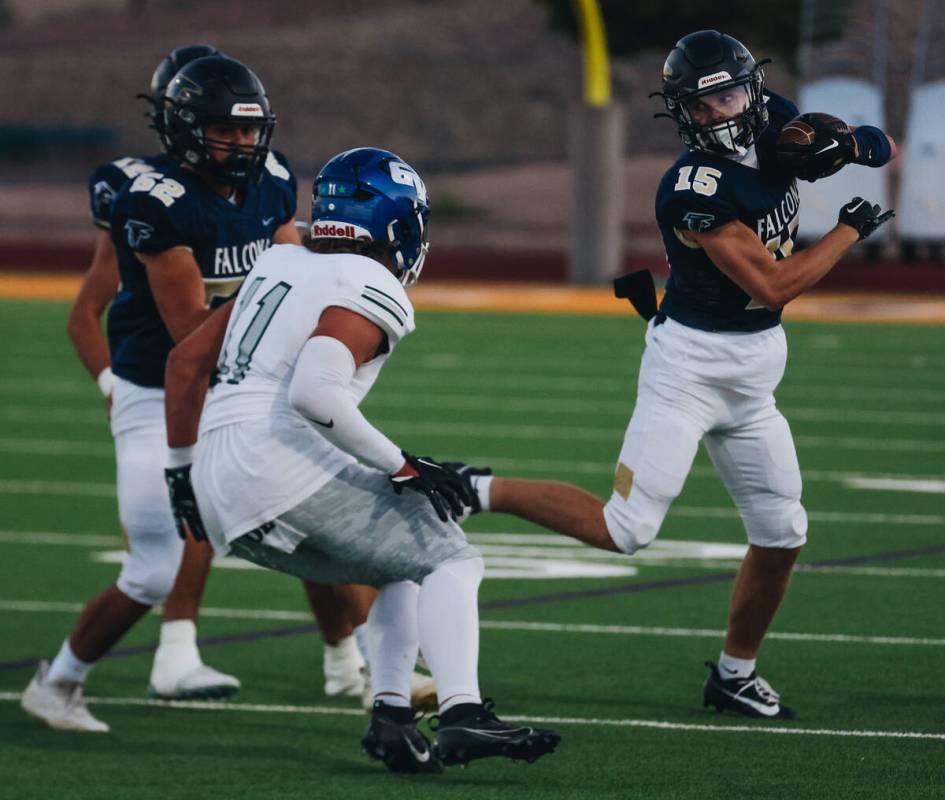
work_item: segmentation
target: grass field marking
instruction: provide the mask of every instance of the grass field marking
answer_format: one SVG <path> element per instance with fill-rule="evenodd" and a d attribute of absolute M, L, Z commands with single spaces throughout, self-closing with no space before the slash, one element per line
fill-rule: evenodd
<path fill-rule="evenodd" d="M 591 414 L 609 414 L 629 418 L 633 404 L 632 397 L 625 401 L 593 400 L 574 398 L 553 399 L 548 397 L 480 395 L 423 392 L 418 394 L 385 392 L 377 402 L 379 408 L 398 405 L 460 411 L 494 411 L 530 414 L 540 412 L 580 416 Z M 782 407 L 782 411 L 789 419 L 857 424 L 872 424 L 914 426 L 934 426 L 945 425 L 945 413 L 933 412 L 844 410 L 798 407 Z M 57 424 L 107 426 L 107 420 L 103 410 L 85 411 L 74 409 L 38 408 L 34 405 L 9 404 L 0 410 L 0 421 Z M 364 406 L 370 411 L 372 404 L 368 401 Z"/>
<path fill-rule="evenodd" d="M 581 440 L 589 442 L 619 442 L 624 428 L 554 425 L 520 425 L 497 423 L 436 422 L 395 419 L 375 415 L 372 420 L 378 427 L 391 431 L 395 435 L 423 435 L 431 437 L 449 437 L 466 436 L 478 439 L 488 438 L 503 440 L 547 441 L 552 440 Z M 836 450 L 853 450 L 945 453 L 945 440 L 927 438 L 901 439 L 834 436 L 794 435 L 794 441 L 800 447 Z M 111 442 L 38 438 L 0 438 L 0 452 L 56 456 L 106 457 L 114 453 Z"/>
<path fill-rule="evenodd" d="M 585 624 L 480 619 L 480 628 L 487 630 L 610 635 L 724 639 L 725 630 L 654 626 Z M 830 634 L 768 631 L 767 639 L 821 643 L 868 644 L 872 645 L 945 647 L 945 638 L 910 637 L 874 635 Z M 252 609 L 200 607 L 201 616 L 209 618 L 263 621 L 313 622 L 310 612 L 272 609 Z M 83 603 L 67 602 L 0 599 L 0 611 L 19 613 L 79 613 L 83 607 Z M 161 614 L 160 609 L 156 608 L 150 612 L 156 616 Z"/>
<path fill-rule="evenodd" d="M 650 636 L 724 639 L 726 631 L 722 630 L 641 626 L 558 623 L 513 621 L 480 620 L 480 627 L 484 629 L 585 634 Z M 766 635 L 767 639 L 811 642 L 868 644 L 945 647 L 945 639 L 905 637 L 799 633 L 769 631 Z"/>
<path fill-rule="evenodd" d="M 30 531 L 0 530 L 0 543 L 61 546 L 75 546 L 91 548 L 98 547 L 113 547 L 122 543 L 122 537 L 117 534 L 112 536 L 89 534 L 76 534 L 56 532 Z"/>
<path fill-rule="evenodd" d="M 945 515 L 903 514 L 887 514 L 883 513 L 818 511 L 807 509 L 808 517 L 811 521 L 850 524 L 903 525 L 921 525 L 940 526 L 945 525 Z M 740 515 L 735 507 L 727 508 L 696 506 L 670 506 L 669 515 L 688 517 L 736 518 Z"/>
<path fill-rule="evenodd" d="M 847 399 L 861 401 L 872 398 L 886 406 L 895 401 L 931 403 L 940 408 L 945 401 L 945 389 L 925 388 L 903 389 L 900 382 L 893 386 L 859 385 L 824 385 L 824 380 L 806 381 L 793 376 L 778 388 L 776 394 L 779 398 L 798 395 L 807 403 L 814 397 L 832 401 Z M 504 373 L 474 373 L 462 372 L 449 378 L 448 385 L 453 389 L 468 388 L 479 391 L 484 384 L 496 389 L 508 389 L 516 392 L 533 391 L 542 395 L 555 394 L 582 395 L 587 392 L 588 376 L 515 375 Z M 32 397 L 86 396 L 91 402 L 96 396 L 96 389 L 92 381 L 63 379 L 43 379 L 25 376 L 17 378 L 0 378 L 0 395 L 27 395 Z M 434 391 L 444 385 L 443 376 L 432 372 L 402 371 L 385 374 L 379 391 L 384 392 L 389 387 L 406 387 L 415 396 L 420 392 Z M 635 394 L 636 370 L 621 378 L 592 377 L 596 395 L 626 398 L 628 412 Z"/>
<path fill-rule="evenodd" d="M 929 479 L 921 480 L 898 478 L 884 478 L 850 477 L 843 482 L 850 488 L 863 490 L 907 492 L 941 494 L 945 494 L 945 480 L 935 480 Z"/>
<path fill-rule="evenodd" d="M 627 557 L 576 545 L 571 539 L 555 534 L 523 534 L 478 532 L 468 534 L 468 538 L 489 558 L 489 577 L 496 577 L 503 556 L 514 559 L 513 566 L 523 567 L 518 563 L 527 558 L 616 561 L 623 562 Z M 733 570 L 739 567 L 748 545 L 737 543 L 700 542 L 688 540 L 658 539 L 649 547 L 634 554 L 632 565 L 644 567 L 649 566 L 684 569 Z M 93 549 L 103 547 L 112 548 L 122 543 L 121 536 L 26 531 L 0 530 L 0 544 L 70 546 Z M 794 572 L 810 574 L 865 576 L 887 578 L 911 577 L 936 579 L 945 577 L 945 569 L 850 566 L 828 566 L 797 564 Z M 259 569 L 254 565 L 234 558 L 217 558 L 214 563 L 221 568 Z M 113 550 L 97 555 L 96 560 L 116 564 L 124 558 L 124 550 Z"/>
<path fill-rule="evenodd" d="M 564 717 L 503 714 L 505 720 L 530 724 L 570 725 L 584 727 L 627 727 L 679 732 L 732 733 L 817 736 L 823 737 L 880 738 L 945 741 L 945 733 L 934 733 L 915 731 L 897 731 L 834 729 L 822 729 L 741 724 L 726 725 L 695 723 L 678 723 L 660 720 Z M 251 704 L 236 702 L 204 701 L 165 701 L 126 697 L 100 697 L 86 696 L 86 702 L 95 705 L 125 707 L 143 707 L 182 710 L 240 713 L 257 713 L 365 717 L 365 712 L 360 709 L 324 706 Z M 0 702 L 19 702 L 21 695 L 17 692 L 0 692 Z"/>
<path fill-rule="evenodd" d="M 860 385 L 845 384 L 841 386 L 825 385 L 825 379 L 805 381 L 793 376 L 777 389 L 776 395 L 791 394 L 802 396 L 805 402 L 815 397 L 831 400 L 844 399 L 861 400 L 872 398 L 886 406 L 896 401 L 935 403 L 938 409 L 945 400 L 945 389 L 916 388 L 911 390 L 903 389 L 900 383 L 892 386 Z M 495 389 L 510 389 L 517 392 L 532 391 L 542 394 L 563 393 L 584 395 L 588 390 L 588 376 L 576 377 L 543 374 L 527 375 L 514 375 L 503 373 L 462 372 L 449 377 L 448 384 L 453 389 L 468 388 L 479 391 L 485 384 Z M 400 371 L 385 374 L 380 385 L 382 391 L 388 387 L 403 387 L 416 391 L 427 391 L 444 385 L 444 376 L 433 373 Z M 635 396 L 636 372 L 628 372 L 627 376 L 619 379 L 594 376 L 593 389 L 597 395 L 627 397 L 630 401 Z"/>
<path fill-rule="evenodd" d="M 114 483 L 74 482 L 58 481 L 21 480 L 0 480 L 0 494 L 9 494 L 20 495 L 24 494 L 41 495 L 45 494 L 56 495 L 109 498 L 116 498 L 116 489 Z"/>

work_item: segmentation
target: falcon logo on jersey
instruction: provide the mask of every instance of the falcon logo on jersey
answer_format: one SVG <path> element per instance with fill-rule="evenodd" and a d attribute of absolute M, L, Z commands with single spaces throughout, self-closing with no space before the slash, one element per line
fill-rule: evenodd
<path fill-rule="evenodd" d="M 248 273 L 252 268 L 259 254 L 268 248 L 272 242 L 269 238 L 261 238 L 241 246 L 219 247 L 215 249 L 214 260 L 214 276 L 233 275 L 242 275 Z"/>
<path fill-rule="evenodd" d="M 128 219 L 125 224 L 124 228 L 127 236 L 128 245 L 133 251 L 137 251 L 145 240 L 149 239 L 154 232 L 154 227 L 147 223 L 141 221 Z"/>
<path fill-rule="evenodd" d="M 686 225 L 688 230 L 694 232 L 705 232 L 711 229 L 712 225 L 715 220 L 715 216 L 711 214 L 695 212 L 690 211 L 685 214 L 683 221 Z"/>

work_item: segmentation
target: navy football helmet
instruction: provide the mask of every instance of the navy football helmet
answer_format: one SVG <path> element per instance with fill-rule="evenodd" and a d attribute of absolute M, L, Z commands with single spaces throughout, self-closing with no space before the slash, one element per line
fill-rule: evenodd
<path fill-rule="evenodd" d="M 151 77 L 149 92 L 145 94 L 140 94 L 136 96 L 146 101 L 152 106 L 147 115 L 151 121 L 151 127 L 157 131 L 166 150 L 168 148 L 164 140 L 163 111 L 164 97 L 167 86 L 176 73 L 187 64 L 198 58 L 217 55 L 224 55 L 212 46 L 200 44 L 179 47 L 174 49 L 158 64 Z"/>
<path fill-rule="evenodd" d="M 313 183 L 311 238 L 316 239 L 338 239 L 363 240 L 385 245 L 392 258 L 398 280 L 405 286 L 412 286 L 419 278 L 428 249 L 428 222 L 429 208 L 425 185 L 415 170 L 394 153 L 376 148 L 357 148 L 336 155 L 321 168 Z"/>
<path fill-rule="evenodd" d="M 679 40 L 665 61 L 662 80 L 662 91 L 654 94 L 662 97 L 670 115 L 676 122 L 680 138 L 687 147 L 726 155 L 743 155 L 767 126 L 768 116 L 764 98 L 764 65 L 769 59 L 756 62 L 746 47 L 734 38 L 714 30 L 703 30 L 688 35 Z"/>
<path fill-rule="evenodd" d="M 269 152 L 269 145 L 276 119 L 270 108 L 265 89 L 257 76 L 241 62 L 223 55 L 201 57 L 185 65 L 173 78 L 166 89 L 164 101 L 164 139 L 168 153 L 182 162 L 203 170 L 224 184 L 239 187 L 259 178 Z M 258 132 L 254 146 L 248 147 L 207 139 L 204 133 L 204 126 L 212 123 L 225 123 L 257 126 Z M 210 153 L 210 146 L 229 153 L 222 163 L 215 160 Z"/>

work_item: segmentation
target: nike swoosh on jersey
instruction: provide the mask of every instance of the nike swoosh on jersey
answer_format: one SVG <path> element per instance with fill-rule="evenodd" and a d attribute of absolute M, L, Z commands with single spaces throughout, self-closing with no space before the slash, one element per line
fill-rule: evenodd
<path fill-rule="evenodd" d="M 421 763 L 425 763 L 429 761 L 430 757 L 430 753 L 429 749 L 426 749 L 422 752 L 418 751 L 408 737 L 404 737 L 409 750 L 417 761 Z"/>
<path fill-rule="evenodd" d="M 264 226 L 267 226 L 272 223 L 275 219 L 274 215 L 273 217 L 265 218 L 261 221 Z"/>
<path fill-rule="evenodd" d="M 824 147 L 814 153 L 816 154 L 820 154 L 827 151 L 839 146 L 839 142 L 835 139 L 830 141 L 832 143 Z"/>
<path fill-rule="evenodd" d="M 333 419 L 330 419 L 327 423 L 313 418 L 309 419 L 316 424 L 325 428 L 331 428 L 335 425 Z"/>

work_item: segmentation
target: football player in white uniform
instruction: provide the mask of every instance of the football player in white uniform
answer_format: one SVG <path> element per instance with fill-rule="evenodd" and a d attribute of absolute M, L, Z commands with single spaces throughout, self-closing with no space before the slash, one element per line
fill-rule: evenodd
<path fill-rule="evenodd" d="M 366 583 L 380 589 L 367 621 L 374 694 L 371 722 L 362 740 L 363 750 L 397 772 L 440 772 L 443 766 L 498 755 L 531 761 L 554 749 L 560 737 L 552 731 L 504 724 L 481 697 L 478 682 L 478 588 L 484 569 L 480 555 L 467 541 L 455 518 L 470 500 L 458 475 L 429 458 L 407 454 L 369 423 L 358 407 L 398 343 L 414 329 L 414 311 L 404 289 L 418 278 L 427 252 L 427 196 L 421 177 L 394 153 L 362 147 L 336 156 L 323 167 L 314 183 L 311 240 L 306 246 L 278 245 L 262 254 L 230 308 L 221 310 L 173 351 L 167 366 L 168 483 L 177 520 L 196 536 L 207 535 L 217 552 L 229 552 L 263 566 L 320 583 Z M 419 645 L 437 685 L 440 715 L 434 745 L 418 730 L 409 706 L 410 678 Z M 216 365 L 216 379 L 201 413 L 208 378 Z"/>

